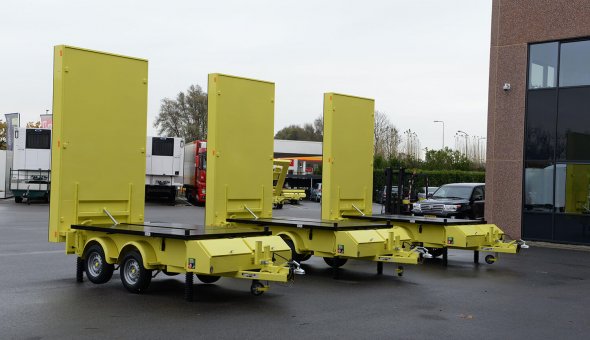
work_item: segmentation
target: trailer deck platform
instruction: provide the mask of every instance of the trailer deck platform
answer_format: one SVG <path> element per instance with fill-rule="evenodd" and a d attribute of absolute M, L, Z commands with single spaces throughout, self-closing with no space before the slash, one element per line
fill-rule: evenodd
<path fill-rule="evenodd" d="M 274 217 L 272 218 L 260 218 L 256 219 L 252 218 L 228 218 L 227 221 L 231 222 L 269 227 L 270 226 L 299 228 L 337 231 L 342 230 L 359 230 L 374 229 L 391 228 L 391 223 L 387 222 L 354 221 L 347 220 L 339 221 L 333 221 L 309 218 L 283 217 Z"/>
<path fill-rule="evenodd" d="M 188 240 L 201 240 L 225 238 L 263 236 L 272 235 L 268 229 L 262 230 L 258 230 L 251 228 L 247 228 L 239 227 L 235 228 L 221 227 L 207 227 L 200 225 L 189 225 L 173 223 L 147 222 L 142 224 L 132 223 L 110 224 L 84 224 L 72 225 L 71 229 L 91 231 L 105 232 L 109 234 L 120 234 L 157 237 L 166 238 Z"/>
<path fill-rule="evenodd" d="M 464 225 L 483 224 L 486 222 L 482 220 L 458 219 L 435 217 L 418 216 L 414 216 L 395 214 L 363 215 L 351 215 L 345 214 L 341 217 L 362 220 L 376 221 L 399 222 L 404 222 L 418 224 L 447 225 Z"/>

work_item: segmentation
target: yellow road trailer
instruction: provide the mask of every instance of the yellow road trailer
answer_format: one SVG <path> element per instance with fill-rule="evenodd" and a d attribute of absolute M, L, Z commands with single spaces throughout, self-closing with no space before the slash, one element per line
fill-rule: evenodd
<path fill-rule="evenodd" d="M 82 282 L 84 271 L 91 282 L 100 284 L 109 281 L 118 265 L 123 285 L 131 292 L 139 293 L 146 289 L 155 273 L 185 274 L 185 297 L 192 300 L 194 273 L 203 283 L 213 283 L 221 276 L 252 280 L 251 292 L 257 296 L 269 288 L 263 281 L 287 282 L 292 272 L 289 266 L 291 250 L 281 237 L 272 235 L 268 229 L 245 226 L 210 223 L 203 225 L 183 225 L 171 223 L 151 223 L 144 220 L 144 190 L 148 71 L 147 60 L 61 45 L 54 48 L 54 76 L 52 164 L 53 178 L 50 209 L 49 242 L 65 242 L 66 254 L 77 254 L 77 280 Z M 274 85 L 241 78 L 212 75 L 213 84 L 209 84 L 209 133 L 210 145 L 207 210 L 215 212 L 207 216 L 211 221 L 218 209 L 231 210 L 232 205 L 248 205 L 255 200 L 246 194 L 253 193 L 259 201 L 270 202 L 272 198 L 271 187 L 259 176 L 250 177 L 248 183 L 237 188 L 215 182 L 221 169 L 215 160 L 221 158 L 225 150 L 215 145 L 221 134 L 217 124 L 233 114 L 233 123 L 240 128 L 252 122 L 251 118 L 260 112 L 273 114 Z M 271 149 L 259 151 L 269 162 L 267 169 L 271 171 L 273 153 Z M 240 139 L 233 139 L 227 146 L 239 148 Z M 245 164 L 242 159 L 230 159 L 230 163 Z M 249 163 L 245 168 L 258 168 L 258 164 Z"/>
<path fill-rule="evenodd" d="M 398 215 L 372 215 L 370 208 L 372 204 L 372 186 L 373 166 L 367 158 L 368 155 L 372 157 L 373 144 L 359 143 L 365 137 L 358 135 L 360 126 L 369 121 L 369 116 L 360 115 L 348 116 L 346 122 L 332 127 L 331 116 L 324 112 L 324 194 L 323 201 L 329 205 L 324 209 L 322 205 L 322 217 L 334 220 L 342 219 L 388 223 L 396 230 L 405 237 L 403 241 L 415 248 L 428 250 L 429 257 L 443 256 L 443 265 L 447 264 L 449 248 L 474 251 L 474 262 L 479 262 L 479 252 L 491 253 L 485 256 L 485 263 L 495 263 L 499 253 L 517 253 L 522 248 L 529 247 L 522 241 L 505 241 L 505 235 L 499 227 L 493 224 L 483 224 L 478 221 L 421 217 Z M 361 185 L 364 195 L 362 201 L 351 199 L 349 192 L 355 185 L 359 191 Z M 343 158 L 344 151 L 335 156 L 333 149 L 349 150 L 350 154 Z M 353 149 L 355 143 L 363 149 Z M 345 119 L 334 113 L 333 117 Z M 349 136 L 359 136 L 354 139 Z"/>
<path fill-rule="evenodd" d="M 313 255 L 323 257 L 326 263 L 334 268 L 340 267 L 349 259 L 356 259 L 374 261 L 378 262 L 378 272 L 382 272 L 382 263 L 396 263 L 400 265 L 396 270 L 399 276 L 403 271 L 403 264 L 418 264 L 421 255 L 428 253 L 421 247 L 410 248 L 411 238 L 405 228 L 393 228 L 389 222 L 372 222 L 344 219 L 341 214 L 357 211 L 370 215 L 372 210 L 371 198 L 372 188 L 374 100 L 332 93 L 326 93 L 324 97 L 323 187 L 322 219 L 280 218 L 253 214 L 243 217 L 227 217 L 228 222 L 270 227 L 274 235 L 282 236 L 292 249 L 292 255 L 296 261 L 304 261 Z M 342 129 L 347 130 L 354 129 L 354 134 L 345 135 L 340 133 Z M 272 147 L 272 138 L 265 143 Z M 273 131 L 270 126 L 267 135 Z"/>
<path fill-rule="evenodd" d="M 506 241 L 504 232 L 496 225 L 473 220 L 437 218 L 401 215 L 362 215 L 344 214 L 343 216 L 352 219 L 371 221 L 379 221 L 391 223 L 399 228 L 404 228 L 412 240 L 412 245 L 427 248 L 432 257 L 442 256 L 444 266 L 448 265 L 448 249 L 470 250 L 474 252 L 473 263 L 479 263 L 480 251 L 487 254 L 484 259 L 486 263 L 491 264 L 496 262 L 500 253 L 514 254 L 529 246 L 522 240 Z"/>
<path fill-rule="evenodd" d="M 286 201 L 293 202 L 291 203 L 300 201 L 306 197 L 305 190 L 301 189 L 287 189 L 283 188 L 286 179 L 288 168 L 290 165 L 290 160 L 280 159 L 274 159 L 273 172 L 273 181 L 274 185 L 273 192 L 273 208 L 281 209 Z"/>

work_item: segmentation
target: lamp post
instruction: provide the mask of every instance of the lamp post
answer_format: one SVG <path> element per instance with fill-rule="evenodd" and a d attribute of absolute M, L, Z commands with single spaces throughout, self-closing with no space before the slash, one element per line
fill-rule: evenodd
<path fill-rule="evenodd" d="M 444 121 L 440 120 L 435 120 L 434 123 L 442 123 L 442 148 L 443 150 L 445 146 L 444 142 L 445 144 L 445 139 L 444 135 L 445 127 Z"/>
<path fill-rule="evenodd" d="M 467 158 L 469 158 L 468 151 L 468 140 L 469 134 L 461 130 L 458 130 L 457 133 L 461 133 L 464 134 L 465 138 L 465 154 Z"/>
<path fill-rule="evenodd" d="M 481 163 L 483 163 L 483 153 L 480 148 L 480 143 L 479 145 L 480 140 L 483 140 L 487 138 L 485 137 L 478 137 L 477 142 L 478 147 L 479 161 Z"/>

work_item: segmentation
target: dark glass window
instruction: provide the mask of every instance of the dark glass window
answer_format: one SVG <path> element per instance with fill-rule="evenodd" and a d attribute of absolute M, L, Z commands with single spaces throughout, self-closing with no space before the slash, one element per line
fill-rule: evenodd
<path fill-rule="evenodd" d="M 559 81 L 559 87 L 572 86 L 590 85 L 590 41 L 579 41 L 577 42 L 562 43 L 561 46 L 560 60 Z"/>
<path fill-rule="evenodd" d="M 557 89 L 543 89 L 545 90 L 528 91 L 526 119 L 526 129 L 525 156 L 527 160 L 551 160 L 554 156 L 555 134 L 555 126 L 557 118 Z"/>
<path fill-rule="evenodd" d="M 586 161 L 590 160 L 590 87 L 578 87 L 574 88 L 559 89 L 559 102 L 557 132 L 557 157 L 559 160 L 580 161 Z"/>
<path fill-rule="evenodd" d="M 590 214 L 590 164 L 557 164 L 557 168 L 555 184 L 555 202 L 556 212 L 572 214 Z"/>
<path fill-rule="evenodd" d="M 527 240 L 550 241 L 553 240 L 553 213 L 534 212 L 530 212 L 526 211 L 523 214 L 522 229 L 523 227 L 522 233 L 524 238 Z"/>
<path fill-rule="evenodd" d="M 529 54 L 529 81 L 528 88 L 530 89 L 547 88 L 557 87 L 558 42 L 553 42 L 551 43 L 547 43 L 530 45 Z"/>
<path fill-rule="evenodd" d="M 526 113 L 525 149 L 522 227 L 523 237 L 527 239 L 590 244 L 590 40 L 585 41 L 559 42 L 529 45 L 529 65 Z M 560 87 L 555 87 L 558 81 Z"/>
<path fill-rule="evenodd" d="M 51 130 L 33 129 L 26 129 L 26 149 L 51 149 Z"/>
<path fill-rule="evenodd" d="M 152 156 L 174 156 L 174 138 L 154 137 L 152 140 Z"/>
<path fill-rule="evenodd" d="M 206 153 L 203 153 L 199 155 L 199 169 L 204 170 L 206 170 L 207 163 Z"/>
<path fill-rule="evenodd" d="M 558 164 L 557 169 L 555 185 L 556 218 L 555 229 L 555 239 L 559 241 L 582 243 L 586 243 L 590 242 L 590 164 Z"/>
<path fill-rule="evenodd" d="M 553 182 L 555 167 L 550 162 L 528 161 L 525 164 L 525 176 L 524 180 L 525 184 L 524 197 L 524 210 L 532 212 L 552 212 L 554 207 Z"/>
<path fill-rule="evenodd" d="M 579 243 L 590 244 L 590 215 L 555 214 L 555 223 L 554 240 L 563 242 L 574 243 Z"/>

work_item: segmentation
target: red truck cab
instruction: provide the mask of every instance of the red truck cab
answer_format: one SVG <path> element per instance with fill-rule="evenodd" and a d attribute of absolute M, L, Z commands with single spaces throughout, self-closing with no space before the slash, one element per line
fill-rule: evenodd
<path fill-rule="evenodd" d="M 207 156 L 207 142 L 202 140 L 198 140 L 185 145 L 184 184 L 185 194 L 189 202 L 196 204 L 204 204 L 206 200 L 206 178 Z"/>

